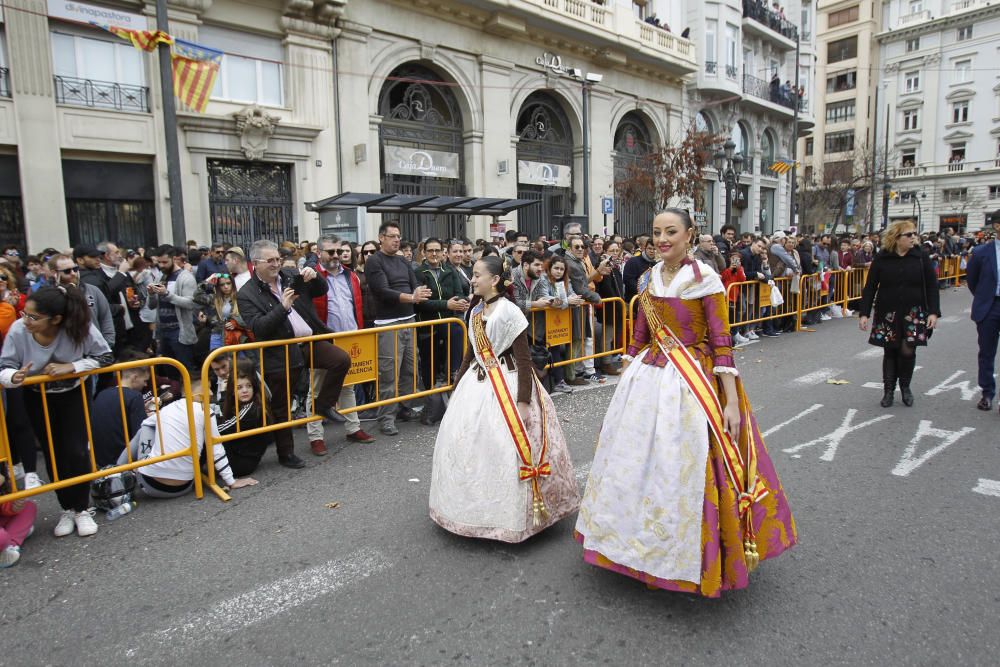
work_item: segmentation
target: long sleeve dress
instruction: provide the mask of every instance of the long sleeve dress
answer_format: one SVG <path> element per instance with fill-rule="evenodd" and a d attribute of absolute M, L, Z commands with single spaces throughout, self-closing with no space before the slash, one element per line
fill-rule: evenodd
<path fill-rule="evenodd" d="M 749 569 L 744 547 L 744 522 L 740 517 L 738 493 L 727 472 L 720 442 L 710 431 L 706 416 L 695 396 L 652 335 L 644 310 L 640 307 L 628 354 L 635 357 L 620 379 L 603 425 L 576 527 L 576 539 L 583 544 L 585 561 L 664 589 L 718 597 L 722 591 L 747 587 Z M 724 407 L 725 397 L 718 374 L 735 374 L 741 414 L 746 415 L 737 443 L 744 460 L 750 446 L 757 455 L 757 473 L 767 492 L 750 506 L 760 561 L 775 557 L 796 543 L 796 529 L 788 504 L 763 442 L 733 362 L 725 292 L 719 276 L 704 263 L 686 262 L 669 286 L 663 285 L 659 263 L 640 280 L 640 292 L 650 289 L 654 310 L 700 365 Z"/>
<path fill-rule="evenodd" d="M 918 248 L 913 248 L 905 255 L 901 256 L 896 252 L 880 251 L 873 260 L 867 277 L 858 311 L 860 316 L 869 316 L 874 308 L 869 341 L 871 345 L 894 349 L 899 348 L 903 342 L 913 346 L 925 346 L 933 330 L 927 327 L 927 317 L 932 314 L 940 317 L 940 292 L 931 260 Z"/>
<path fill-rule="evenodd" d="M 443 528 L 459 535 L 520 543 L 578 509 L 579 494 L 564 435 L 551 398 L 534 379 L 527 341 L 527 319 L 518 307 L 506 299 L 500 299 L 485 324 L 485 333 L 497 358 L 512 399 L 530 404 L 530 414 L 526 430 L 534 461 L 538 463 L 544 434 L 547 444 L 545 458 L 552 471 L 537 481 L 547 513 L 538 517 L 534 511 L 533 483 L 519 477 L 524 464 L 518 455 L 512 435 L 476 344 L 473 325 L 469 326 L 470 342 L 457 384 L 439 429 L 434 450 L 429 505 L 431 518 Z M 470 321 L 482 311 L 481 304 L 473 308 Z"/>

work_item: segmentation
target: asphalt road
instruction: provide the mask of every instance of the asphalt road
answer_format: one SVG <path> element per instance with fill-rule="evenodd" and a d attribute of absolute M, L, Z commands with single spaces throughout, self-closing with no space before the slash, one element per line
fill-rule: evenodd
<path fill-rule="evenodd" d="M 311 460 L 306 471 L 283 470 L 270 454 L 255 488 L 238 490 L 229 504 L 213 498 L 142 502 L 137 511 L 88 538 L 50 536 L 57 512 L 52 497 L 44 497 L 37 535 L 27 542 L 21 564 L 0 573 L 0 664 L 133 664 L 560 665 L 767 664 L 994 665 L 1000 648 L 1000 567 L 997 556 L 1000 533 L 1000 415 L 975 410 L 975 328 L 968 318 L 969 297 L 964 288 L 941 295 L 945 317 L 929 348 L 919 350 L 915 407 L 879 408 L 880 360 L 851 319 L 823 322 L 816 331 L 762 341 L 743 350 L 737 359 L 797 521 L 800 545 L 754 572 L 749 588 L 713 601 L 659 591 L 583 563 L 569 519 L 521 546 L 460 539 L 437 528 L 426 515 L 434 429 L 404 423 L 401 436 L 365 446 L 342 443 L 340 427 L 328 427 L 331 456 Z M 582 485 L 613 386 L 556 398 Z"/>

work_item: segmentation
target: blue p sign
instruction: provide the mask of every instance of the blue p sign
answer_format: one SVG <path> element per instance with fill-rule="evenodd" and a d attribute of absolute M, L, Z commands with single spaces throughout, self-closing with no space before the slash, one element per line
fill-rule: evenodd
<path fill-rule="evenodd" d="M 612 215 L 614 212 L 614 197 L 602 197 L 602 214 L 607 215 Z"/>

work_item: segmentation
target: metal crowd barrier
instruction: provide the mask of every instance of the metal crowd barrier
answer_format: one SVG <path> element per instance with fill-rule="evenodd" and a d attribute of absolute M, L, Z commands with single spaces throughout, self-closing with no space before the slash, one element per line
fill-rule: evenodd
<path fill-rule="evenodd" d="M 201 498 L 203 494 L 198 448 L 194 425 L 193 399 L 191 395 L 191 381 L 188 372 L 180 362 L 171 358 L 159 357 L 110 365 L 97 370 L 54 377 L 38 375 L 27 378 L 21 387 L 40 386 L 47 433 L 35 435 L 52 465 L 54 480 L 34 489 L 18 489 L 13 473 L 13 462 L 6 417 L 6 406 L 0 402 L 0 460 L 7 461 L 12 493 L 0 496 L 0 503 L 29 497 L 79 484 L 87 483 L 105 476 L 178 458 L 191 457 L 195 496 Z M 79 392 L 84 410 L 91 468 L 91 473 L 66 478 L 61 477 L 57 468 L 51 426 L 53 417 L 58 419 L 58 415 L 50 414 L 44 386 L 51 382 L 81 378 L 79 387 L 69 391 Z M 115 373 L 121 413 L 121 420 L 128 463 L 98 470 L 95 458 L 93 425 L 90 414 L 90 377 Z M 129 446 L 130 439 L 127 427 L 124 394 L 122 390 L 122 372 L 131 369 L 149 367 L 159 441 L 160 455 L 133 462 Z M 183 396 L 187 408 L 190 442 L 190 448 L 171 453 L 164 453 L 162 430 L 160 426 L 159 393 L 155 370 L 156 366 L 170 366 L 180 373 Z M 117 428 L 118 424 L 97 424 L 98 429 Z"/>
<path fill-rule="evenodd" d="M 302 372 L 309 374 L 309 387 L 315 387 L 314 344 L 321 341 L 331 342 L 348 353 L 351 358 L 351 368 L 344 383 L 344 387 L 374 381 L 377 397 L 382 389 L 379 373 L 379 337 L 392 333 L 393 359 L 400 359 L 399 339 L 395 332 L 412 329 L 413 360 L 419 359 L 418 334 L 424 330 L 433 338 L 435 330 L 444 327 L 446 334 L 446 381 L 443 385 L 436 382 L 437 375 L 435 363 L 434 344 L 430 348 L 430 368 L 431 388 L 400 395 L 400 380 L 404 373 L 412 373 L 413 388 L 420 387 L 419 362 L 413 364 L 412 370 L 395 367 L 393 396 L 338 411 L 342 415 L 451 391 L 454 385 L 451 369 L 454 355 L 461 359 L 468 344 L 467 327 L 463 320 L 456 318 L 446 318 L 431 321 L 413 322 L 348 332 L 325 334 L 293 339 L 257 342 L 222 347 L 210 352 L 202 367 L 202 399 L 207 415 L 210 408 L 211 398 L 210 376 L 212 361 L 229 355 L 231 375 L 240 356 L 257 356 L 257 370 L 266 369 L 264 362 L 264 349 L 282 346 L 285 350 L 285 387 L 268 387 L 272 394 L 277 391 L 285 391 L 288 406 L 292 405 L 293 392 L 292 381 L 289 371 L 289 345 L 301 345 L 307 363 Z M 292 419 L 291 410 L 287 421 L 268 423 L 266 391 L 261 391 L 263 421 L 260 427 L 244 429 L 240 425 L 238 395 L 235 401 L 236 425 L 235 432 L 219 436 L 212 433 L 211 420 L 206 419 L 205 447 L 210 448 L 217 444 L 288 428 L 292 428 L 323 419 L 322 415 L 316 414 L 314 394 L 308 408 L 309 416 Z M 229 495 L 217 485 L 213 466 L 208 466 L 208 486 L 223 500 L 229 500 Z M 448 331 L 453 325 L 461 328 L 463 345 L 460 350 L 453 349 Z M 233 391 L 234 387 L 227 387 L 227 391 Z"/>
<path fill-rule="evenodd" d="M 603 298 L 598 304 L 587 304 L 565 308 L 529 308 L 529 324 L 531 341 L 549 348 L 566 345 L 569 352 L 568 357 L 558 362 L 550 362 L 546 368 L 554 368 L 576 363 L 625 353 L 628 339 L 631 333 L 631 324 L 624 299 L 618 297 Z M 586 319 L 590 320 L 595 350 L 592 354 L 585 354 L 584 345 Z M 600 339 L 593 335 L 598 314 L 601 327 Z"/>
<path fill-rule="evenodd" d="M 962 263 L 968 261 L 968 257 L 958 256 L 944 257 L 938 267 L 938 278 L 940 282 L 953 281 L 953 286 L 958 286 L 966 274 L 966 270 Z"/>
<path fill-rule="evenodd" d="M 794 316 L 797 308 L 797 296 L 792 277 L 781 277 L 773 280 L 774 286 L 781 295 L 782 301 L 781 305 L 774 305 L 772 297 L 772 287 L 768 283 L 757 281 L 745 281 L 730 284 L 726 296 L 730 311 L 730 326 L 735 327 Z"/>

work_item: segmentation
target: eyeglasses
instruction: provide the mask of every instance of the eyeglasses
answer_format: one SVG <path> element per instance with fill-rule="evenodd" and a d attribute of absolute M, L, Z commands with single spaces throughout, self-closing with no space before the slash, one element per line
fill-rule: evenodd
<path fill-rule="evenodd" d="M 27 312 L 28 311 L 23 311 L 23 316 L 33 322 L 41 321 L 50 318 L 50 316 L 45 316 Z"/>
<path fill-rule="evenodd" d="M 258 263 L 265 264 L 273 266 L 281 265 L 280 264 L 283 258 L 279 257 L 270 258 L 266 259 L 260 258 L 255 261 Z"/>
<path fill-rule="evenodd" d="M 912 232 L 908 232 L 900 234 L 900 236 L 909 238 L 912 237 L 916 236 L 916 232 L 910 231 Z"/>
<path fill-rule="evenodd" d="M 584 246 L 582 245 L 575 245 L 571 246 L 572 251 L 573 250 L 579 250 L 584 248 Z"/>
<path fill-rule="evenodd" d="M 367 250 L 363 251 L 362 255 L 364 256 L 368 256 L 376 253 L 378 251 L 375 249 L 369 249 L 371 250 Z"/>
<path fill-rule="evenodd" d="M 71 275 L 79 272 L 79 267 L 71 267 L 64 269 L 58 270 L 58 272 L 64 275 Z"/>

